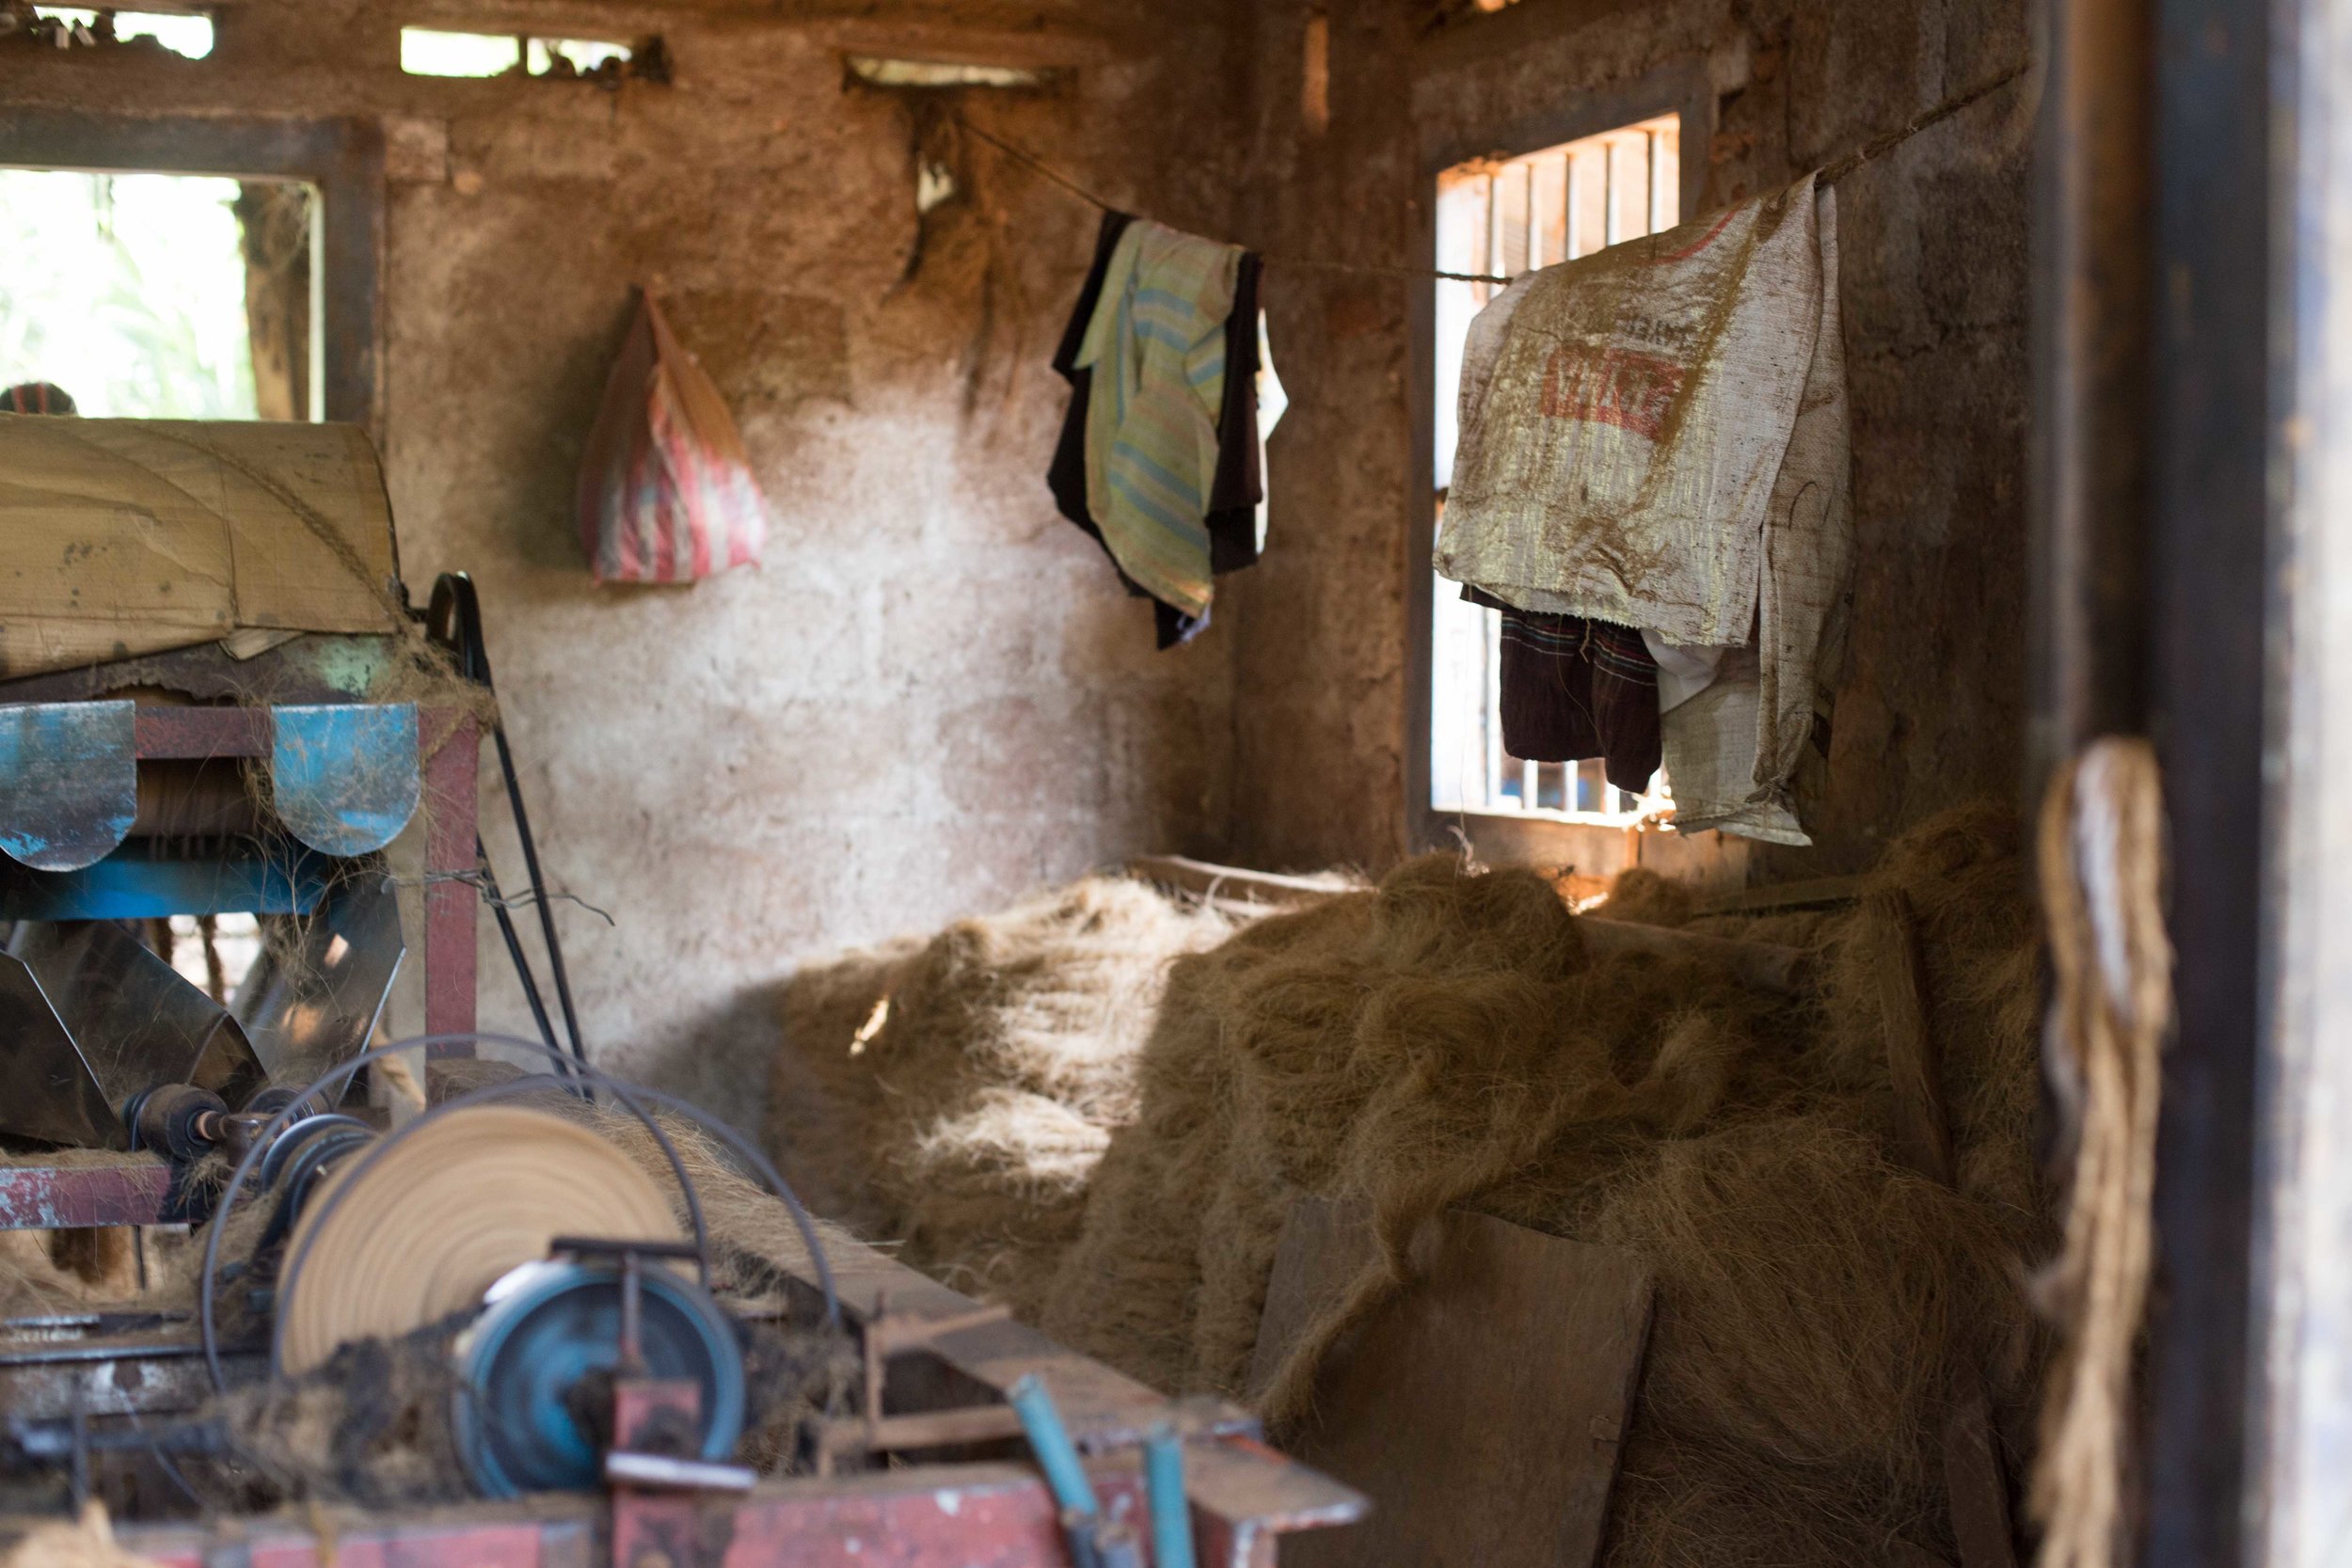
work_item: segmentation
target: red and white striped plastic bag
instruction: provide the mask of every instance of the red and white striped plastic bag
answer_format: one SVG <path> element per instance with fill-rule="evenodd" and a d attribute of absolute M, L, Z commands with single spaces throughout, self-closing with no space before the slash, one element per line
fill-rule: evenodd
<path fill-rule="evenodd" d="M 611 373 L 600 410 L 583 458 L 578 491 L 579 526 L 593 575 L 598 582 L 687 582 L 760 559 L 769 515 L 734 420 L 714 384 L 672 332 L 652 294 L 641 292 L 639 312 Z"/>

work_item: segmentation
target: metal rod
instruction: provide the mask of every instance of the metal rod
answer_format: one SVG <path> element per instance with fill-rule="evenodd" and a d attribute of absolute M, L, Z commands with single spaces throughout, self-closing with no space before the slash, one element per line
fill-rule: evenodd
<path fill-rule="evenodd" d="M 620 1370 L 624 1374 L 634 1375 L 643 1372 L 642 1334 L 642 1266 L 638 1253 L 632 1250 L 622 1253 L 620 1339 Z"/>
<path fill-rule="evenodd" d="M 1091 1520 L 1098 1512 L 1097 1499 L 1057 1407 L 1040 1374 L 1031 1371 L 1016 1381 L 1007 1392 L 1063 1513 Z"/>
<path fill-rule="evenodd" d="M 1153 1568 L 1194 1568 L 1196 1558 L 1184 1481 L 1184 1445 L 1172 1425 L 1164 1422 L 1154 1427 L 1146 1438 L 1147 1496 L 1151 1513 Z"/>

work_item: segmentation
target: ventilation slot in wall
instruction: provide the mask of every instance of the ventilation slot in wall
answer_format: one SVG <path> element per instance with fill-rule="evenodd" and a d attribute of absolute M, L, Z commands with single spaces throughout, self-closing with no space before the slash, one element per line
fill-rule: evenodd
<path fill-rule="evenodd" d="M 908 59 L 852 54 L 846 57 L 847 70 L 854 80 L 875 87 L 951 88 L 956 87 L 1024 88 L 1049 86 L 1057 71 L 990 64 Z"/>
<path fill-rule="evenodd" d="M 612 40 L 442 30 L 407 25 L 401 33 L 402 70 L 407 74 L 453 78 L 491 78 L 512 76 L 612 84 L 626 79 L 666 82 L 669 78 L 668 59 L 660 38 L 650 38 L 632 44 Z"/>
<path fill-rule="evenodd" d="M 0 10 L 0 39 L 15 33 L 32 42 L 59 48 L 94 47 L 122 47 L 146 51 L 159 49 L 190 58 L 203 58 L 213 52 L 215 28 L 211 16 L 192 11 L 118 10 L 107 8 L 35 6 L 28 15 L 11 10 Z"/>

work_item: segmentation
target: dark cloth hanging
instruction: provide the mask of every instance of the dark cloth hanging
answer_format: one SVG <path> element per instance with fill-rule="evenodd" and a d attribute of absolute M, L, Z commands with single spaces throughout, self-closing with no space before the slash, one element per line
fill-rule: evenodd
<path fill-rule="evenodd" d="M 1465 600 L 1502 613 L 1500 673 L 1502 745 L 1508 754 L 1528 761 L 1574 761 L 1602 757 L 1609 784 L 1637 796 L 1646 790 L 1662 759 L 1657 664 L 1638 629 L 1578 616 L 1523 611 L 1476 589 L 1464 588 Z"/>
<path fill-rule="evenodd" d="M 1258 331 L 1262 259 L 1245 251 L 1239 261 L 1233 308 L 1226 326 L 1226 380 L 1217 425 L 1219 451 L 1205 521 L 1211 540 L 1211 572 L 1220 575 L 1254 564 L 1259 557 L 1256 511 L 1263 497 L 1257 382 L 1261 364 Z M 1112 256 L 1133 215 L 1105 211 L 1090 269 L 1052 363 L 1073 388 L 1072 400 L 1048 472 L 1048 483 L 1061 514 L 1103 545 L 1104 541 L 1088 505 L 1086 437 L 1092 370 L 1075 364 L 1097 308 Z M 1154 598 L 1157 647 L 1165 649 L 1189 641 L 1210 623 L 1207 612 L 1194 618 Z M 1150 598 L 1149 593 L 1128 578 L 1112 557 L 1113 567 L 1131 595 Z"/>

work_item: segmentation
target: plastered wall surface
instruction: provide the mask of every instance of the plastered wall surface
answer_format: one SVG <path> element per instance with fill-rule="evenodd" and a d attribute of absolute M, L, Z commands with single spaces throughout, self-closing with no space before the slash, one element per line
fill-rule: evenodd
<path fill-rule="evenodd" d="M 1978 797 L 2014 798 L 2022 764 L 2026 659 L 2026 247 L 2031 130 L 2039 76 L 2031 73 L 1847 177 L 1839 185 L 1845 330 L 1853 412 L 1854 511 L 1859 548 L 1852 631 L 1823 790 L 1807 807 L 1818 848 L 1759 853 L 1745 874 L 1769 877 L 1855 868 L 1891 834 L 1945 806 Z M 2027 59 L 2024 0 L 1527 0 L 1493 16 L 1405 2 L 1330 7 L 1330 127 L 1318 135 L 1299 109 L 1306 5 L 1279 0 L 1258 8 L 1249 237 L 1276 252 L 1421 264 L 1432 161 L 1447 150 L 1519 153 L 1513 132 L 1585 96 L 1612 96 L 1678 72 L 1700 81 L 1712 124 L 1684 126 L 1682 158 L 1704 160 L 1706 211 L 1826 163 Z M 1407 754 L 1422 742 L 1408 704 L 1414 597 L 1413 455 L 1427 361 L 1413 349 L 1415 281 L 1273 267 L 1268 291 L 1275 345 L 1312 343 L 1284 359 L 1293 404 L 1270 464 L 1283 546 L 1236 589 L 1234 832 L 1236 851 L 1254 864 L 1381 863 L 1443 832 L 1407 811 Z"/>
<path fill-rule="evenodd" d="M 757 1120 L 775 983 L 799 959 L 947 920 L 1135 852 L 1223 850 L 1232 638 L 1223 626 L 1181 652 L 1154 652 L 1148 607 L 1122 594 L 1098 547 L 1055 514 L 1041 477 L 1067 395 L 1048 362 L 1093 247 L 1094 211 L 939 122 L 947 101 L 843 87 L 843 50 L 877 44 L 861 8 L 760 5 L 389 7 L 341 0 L 224 0 L 212 58 L 0 55 L 0 108 L 369 117 L 387 130 L 389 184 L 380 422 L 405 575 L 420 603 L 438 571 L 465 568 L 479 581 L 502 704 L 552 879 L 612 918 L 561 909 L 584 1023 L 600 1058 Z M 963 113 L 1054 160 L 1103 195 L 1214 232 L 1230 222 L 1222 30 L 1188 8 L 1131 4 L 903 7 L 897 16 L 937 54 L 1083 61 L 1059 91 L 963 94 Z M 571 532 L 575 467 L 638 281 L 657 287 L 733 406 L 776 515 L 764 565 L 687 588 L 594 587 Z M 400 22 L 624 39 L 660 30 L 675 64 L 674 86 L 428 80 L 398 71 Z M 532 1032 L 487 912 L 482 922 L 483 1026 Z M 919 224 L 914 202 L 918 117 L 926 153 L 955 169 L 961 193 Z M 485 768 L 484 820 L 509 885 L 521 877 L 495 774 Z"/>

